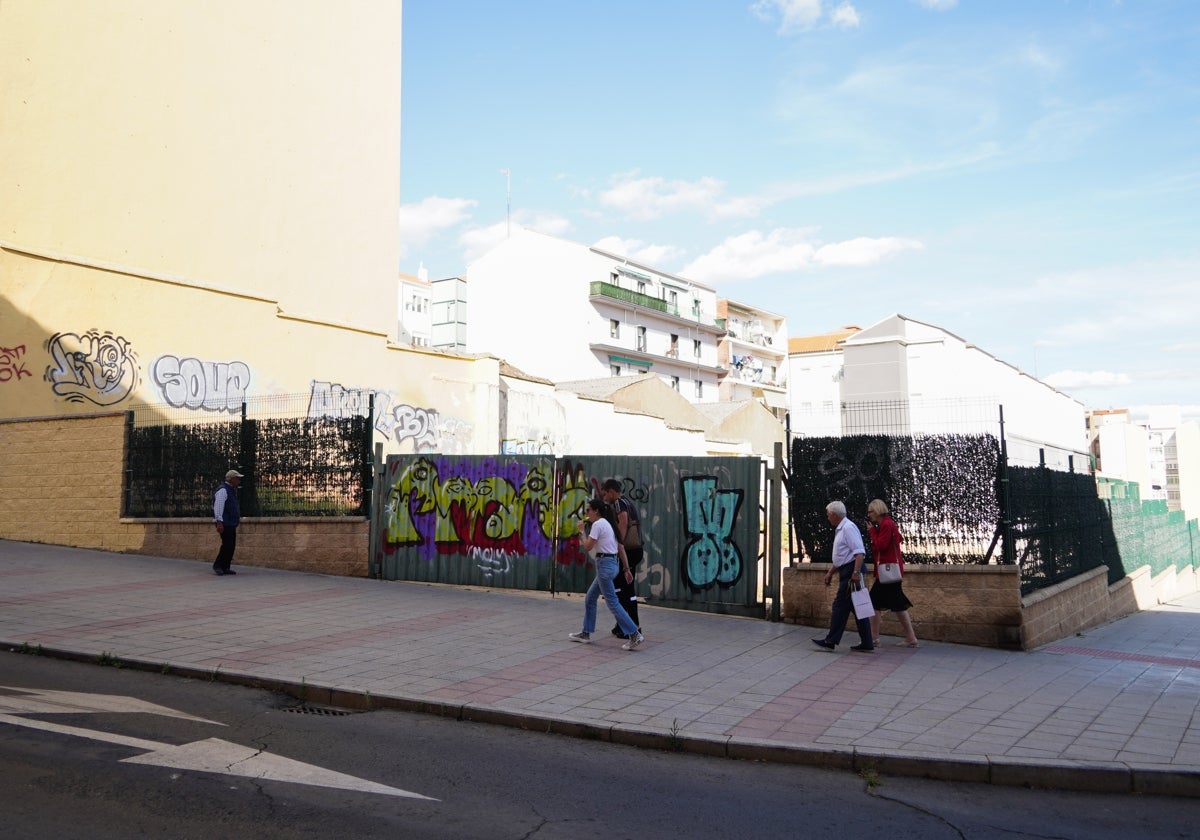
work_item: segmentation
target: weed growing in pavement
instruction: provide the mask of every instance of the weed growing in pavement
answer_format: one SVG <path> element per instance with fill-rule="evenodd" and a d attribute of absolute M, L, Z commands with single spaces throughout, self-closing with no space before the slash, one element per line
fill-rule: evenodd
<path fill-rule="evenodd" d="M 103 651 L 96 659 L 97 664 L 104 666 L 113 667 L 118 669 L 124 667 L 123 662 L 118 658 L 106 651 Z"/>
<path fill-rule="evenodd" d="M 220 675 L 220 665 L 217 665 L 210 673 L 208 679 L 209 682 L 214 682 L 218 680 Z"/>
<path fill-rule="evenodd" d="M 670 748 L 675 751 L 681 751 L 683 747 L 683 741 L 679 736 L 680 730 L 677 718 L 674 718 L 667 741 Z"/>
<path fill-rule="evenodd" d="M 875 788 L 879 786 L 880 780 L 878 773 L 874 765 L 868 764 L 863 767 L 859 774 L 866 784 L 868 792 L 873 792 Z"/>
<path fill-rule="evenodd" d="M 43 650 L 42 645 L 32 646 L 27 642 L 23 642 L 23 643 L 11 651 L 27 655 L 35 655 L 39 656 L 43 655 Z"/>

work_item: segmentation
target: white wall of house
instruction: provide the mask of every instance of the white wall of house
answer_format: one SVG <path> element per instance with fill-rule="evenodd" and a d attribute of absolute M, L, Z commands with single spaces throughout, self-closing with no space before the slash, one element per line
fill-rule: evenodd
<path fill-rule="evenodd" d="M 986 406 L 1002 404 L 1010 455 L 1015 461 L 1038 463 L 1039 449 L 1046 446 L 1080 452 L 1087 451 L 1085 408 L 1082 404 L 939 327 L 894 314 L 844 340 L 844 376 L 840 398 L 846 403 L 899 400 L 909 400 L 912 431 L 967 431 L 977 425 L 981 431 L 998 432 L 998 414 Z M 1066 457 L 1046 452 L 1048 465 L 1066 468 Z M 1077 456 L 1077 470 L 1086 466 Z M 963 412 L 969 404 L 975 410 Z"/>
<path fill-rule="evenodd" d="M 718 398 L 716 290 L 583 245 L 522 228 L 469 267 L 468 278 L 472 316 L 466 333 L 469 352 L 495 354 L 530 374 L 559 381 L 648 372 L 657 375 L 691 402 L 712 402 Z M 680 317 L 669 317 L 651 309 L 611 298 L 590 296 L 591 283 L 601 282 L 677 305 Z"/>
<path fill-rule="evenodd" d="M 793 434 L 812 436 L 831 436 L 840 434 L 841 379 L 843 366 L 843 353 L 838 351 L 799 354 L 788 357 L 789 424 Z"/>
<path fill-rule="evenodd" d="M 1150 483 L 1149 443 L 1147 430 L 1140 425 L 1124 423 L 1114 423 L 1101 426 L 1097 431 L 1100 470 L 1096 474 L 1106 478 L 1135 482 L 1139 485 L 1140 491 L 1144 494 Z"/>

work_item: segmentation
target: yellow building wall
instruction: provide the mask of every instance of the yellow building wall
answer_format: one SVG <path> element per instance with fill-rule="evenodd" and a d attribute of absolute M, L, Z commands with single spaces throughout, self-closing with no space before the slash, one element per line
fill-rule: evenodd
<path fill-rule="evenodd" d="M 299 405 L 310 416 L 340 416 L 360 412 L 369 391 L 376 396 L 376 439 L 387 452 L 491 453 L 498 450 L 498 363 L 495 359 L 459 357 L 389 343 L 383 334 L 291 317 L 273 301 L 35 258 L 0 249 L 0 271 L 7 293 L 0 306 L 0 418 L 51 417 L 130 409 L 139 405 L 161 406 L 174 422 L 195 422 L 239 415 L 242 402 L 277 394 L 308 395 Z"/>
<path fill-rule="evenodd" d="M 135 275 L 168 276 L 278 301 L 290 313 L 395 334 L 400 173 L 401 7 L 399 0 L 207 0 L 198 3 L 155 0 L 3 0 L 0 17 L 0 244 L 23 252 L 118 268 Z"/>

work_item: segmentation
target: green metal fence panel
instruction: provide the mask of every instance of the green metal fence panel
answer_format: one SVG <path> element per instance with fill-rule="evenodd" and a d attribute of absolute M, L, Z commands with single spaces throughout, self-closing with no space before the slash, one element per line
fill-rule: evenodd
<path fill-rule="evenodd" d="M 621 481 L 626 496 L 637 506 L 642 525 L 645 557 L 637 574 L 638 598 L 652 604 L 742 615 L 762 615 L 759 592 L 760 540 L 765 515 L 762 510 L 762 462 L 756 458 L 734 457 L 671 457 L 591 456 L 579 459 L 596 489 L 607 477 Z"/>
<path fill-rule="evenodd" d="M 755 458 L 634 457 L 618 456 L 451 456 L 428 454 L 389 456 L 380 485 L 382 515 L 377 518 L 374 565 L 384 578 L 574 593 L 585 593 L 594 576 L 594 566 L 580 544 L 576 528 L 589 498 L 598 495 L 603 481 L 615 477 L 640 511 L 646 557 L 636 572 L 639 598 L 652 603 L 736 614 L 760 613 L 759 584 L 761 461 Z"/>

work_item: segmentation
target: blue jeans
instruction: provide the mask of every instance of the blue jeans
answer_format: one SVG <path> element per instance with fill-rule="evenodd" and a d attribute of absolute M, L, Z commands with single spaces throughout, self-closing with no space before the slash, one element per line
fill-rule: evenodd
<path fill-rule="evenodd" d="M 595 562 L 597 574 L 586 595 L 583 631 L 589 634 L 595 632 L 597 619 L 597 601 L 602 594 L 606 604 L 616 619 L 622 632 L 632 636 L 638 632 L 637 626 L 619 602 L 613 581 L 619 571 L 619 561 L 616 555 L 597 555 Z"/>

